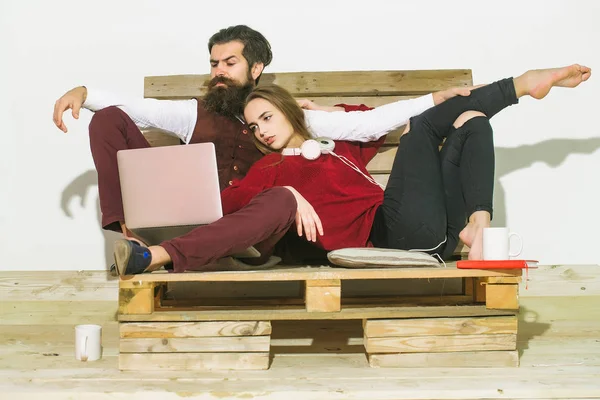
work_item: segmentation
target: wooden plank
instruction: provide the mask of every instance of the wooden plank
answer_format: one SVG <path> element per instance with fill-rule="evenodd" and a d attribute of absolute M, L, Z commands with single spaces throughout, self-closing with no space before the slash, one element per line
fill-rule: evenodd
<path fill-rule="evenodd" d="M 515 310 L 519 308 L 518 297 L 518 284 L 486 284 L 486 307 L 492 309 L 511 309 Z"/>
<path fill-rule="evenodd" d="M 154 282 L 142 282 L 131 280 L 121 280 L 119 284 L 119 307 L 118 309 L 120 314 L 151 314 L 154 310 Z"/>
<path fill-rule="evenodd" d="M 220 337 L 166 338 L 124 338 L 120 340 L 119 349 L 121 353 L 178 353 L 219 352 L 268 352 L 270 347 L 270 336 L 248 336 L 244 337 Z"/>
<path fill-rule="evenodd" d="M 170 300 L 163 300 L 161 309 L 165 310 L 175 309 L 181 311 L 190 311 L 198 308 L 213 307 L 235 307 L 239 309 L 248 309 L 252 307 L 280 306 L 301 305 L 305 304 L 305 298 L 230 298 L 198 298 L 181 300 L 176 299 Z M 346 297 L 341 297 L 341 304 L 344 306 L 362 306 L 373 305 L 402 306 L 459 305 L 473 304 L 471 296 L 457 295 L 445 295 L 441 294 L 432 296 L 392 296 L 388 295 L 374 296 Z"/>
<path fill-rule="evenodd" d="M 160 321 L 176 322 L 181 321 L 210 321 L 231 320 L 250 321 L 263 320 L 317 320 L 332 319 L 336 320 L 351 319 L 407 318 L 459 317 L 506 315 L 514 315 L 514 312 L 507 310 L 489 310 L 482 306 L 466 306 L 396 307 L 344 307 L 338 312 L 327 312 L 315 313 L 307 312 L 303 306 L 277 306 L 242 310 L 237 307 L 213 308 L 209 307 L 199 308 L 192 311 L 156 311 L 150 315 L 142 314 L 137 315 L 131 314 L 122 314 L 118 316 L 119 321 L 125 322 Z"/>
<path fill-rule="evenodd" d="M 489 351 L 510 350 L 516 350 L 516 334 L 493 334 L 491 335 L 467 335 L 433 336 L 397 337 L 389 337 L 365 338 L 365 348 L 368 353 L 426 353 L 444 352 Z"/>
<path fill-rule="evenodd" d="M 117 313 L 118 305 L 116 301 L 85 301 L 81 302 L 69 301 L 2 301 L 0 304 L 0 326 L 5 325 L 49 325 L 74 323 L 79 324 L 101 324 L 108 321 L 115 321 Z"/>
<path fill-rule="evenodd" d="M 391 367 L 412 368 L 482 368 L 491 367 L 495 368 L 510 367 L 519 367 L 519 355 L 517 350 L 509 351 L 486 351 L 464 352 L 428 353 L 412 353 L 368 354 L 369 366 L 376 368 L 387 368 Z"/>
<path fill-rule="evenodd" d="M 166 322 L 144 323 L 121 323 L 119 328 L 120 338 L 183 338 L 221 336 L 221 337 L 250 336 L 262 336 L 271 334 L 271 323 L 267 321 L 209 321 L 205 322 L 184 322 L 174 323 Z"/>
<path fill-rule="evenodd" d="M 533 269 L 529 269 L 528 274 L 528 282 L 523 282 L 519 291 L 520 297 L 559 296 L 600 296 L 600 269 L 598 265 L 540 265 Z"/>
<path fill-rule="evenodd" d="M 341 308 L 341 281 L 338 279 L 328 279 L 326 280 L 307 280 L 305 283 L 305 300 L 307 312 L 339 312 Z"/>
<path fill-rule="evenodd" d="M 0 271 L 0 302 L 7 301 L 26 301 L 41 300 L 64 301 L 90 301 L 99 300 L 114 301 L 118 299 L 117 280 L 109 276 L 106 271 Z"/>
<path fill-rule="evenodd" d="M 354 96 L 377 95 L 416 95 L 425 94 L 457 86 L 468 86 L 472 84 L 472 77 L 471 70 L 447 70 L 382 71 L 361 71 L 315 72 L 265 73 L 261 78 L 261 84 L 276 84 L 284 87 L 295 96 Z M 175 99 L 201 97 L 205 95 L 210 75 L 173 75 L 171 76 L 153 76 L 145 77 L 144 84 L 144 98 Z"/>
<path fill-rule="evenodd" d="M 397 146 L 382 146 L 378 152 L 375 156 L 367 165 L 367 170 L 372 174 L 383 174 L 390 173 L 397 150 Z"/>
<path fill-rule="evenodd" d="M 447 267 L 433 268 L 388 268 L 354 269 L 335 268 L 324 266 L 290 266 L 284 265 L 265 271 L 231 271 L 209 272 L 190 272 L 175 274 L 162 270 L 151 273 L 136 275 L 135 278 L 123 277 L 122 281 L 130 279 L 145 282 L 178 282 L 201 281 L 224 281 L 239 282 L 262 281 L 296 281 L 326 279 L 352 280 L 357 279 L 422 279 L 445 278 L 474 277 L 501 276 L 521 276 L 522 270 L 489 270 L 457 269 L 455 262 L 447 263 Z"/>
<path fill-rule="evenodd" d="M 501 334 L 517 334 L 517 326 L 518 322 L 516 316 L 502 316 L 498 317 L 451 318 L 415 319 L 371 320 L 367 320 L 364 326 L 364 333 L 366 337 L 385 337 L 408 336 L 432 336 L 455 335 L 478 335 Z"/>
<path fill-rule="evenodd" d="M 119 356 L 119 370 L 135 370 L 139 371 L 160 370 L 183 370 L 187 371 L 194 370 L 214 370 L 212 369 L 225 370 L 229 369 L 238 370 L 266 370 L 269 366 L 269 352 L 263 353 L 160 353 L 156 354 L 148 353 L 143 354 L 127 353 L 121 353 Z"/>
<path fill-rule="evenodd" d="M 163 131 L 159 130 L 152 129 L 142 130 L 144 136 L 151 146 L 156 147 L 164 146 L 177 145 L 181 144 L 180 139 Z"/>

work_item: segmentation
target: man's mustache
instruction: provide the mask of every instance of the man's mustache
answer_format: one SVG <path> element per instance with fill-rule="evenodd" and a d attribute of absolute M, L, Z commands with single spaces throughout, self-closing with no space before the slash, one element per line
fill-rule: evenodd
<path fill-rule="evenodd" d="M 228 87 L 235 86 L 239 86 L 236 81 L 233 80 L 229 78 L 222 76 L 216 76 L 209 82 L 208 89 L 210 89 L 214 88 L 217 84 L 222 83 L 228 86 Z"/>

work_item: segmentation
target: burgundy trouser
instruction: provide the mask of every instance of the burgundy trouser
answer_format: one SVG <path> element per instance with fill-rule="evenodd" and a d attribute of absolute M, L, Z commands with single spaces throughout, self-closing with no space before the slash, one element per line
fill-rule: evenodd
<path fill-rule="evenodd" d="M 255 263 L 264 262 L 272 252 L 275 245 L 285 234 L 294 222 L 297 208 L 296 200 L 290 191 L 280 186 L 265 191 L 256 196 L 249 204 L 237 212 L 225 216 L 212 224 L 197 228 L 186 234 L 160 244 L 172 258 L 174 271 L 201 270 L 203 266 L 228 255 L 238 253 L 253 245 L 262 253 L 260 259 L 249 259 L 243 261 Z M 130 117 L 117 107 L 109 107 L 95 113 L 89 126 L 91 151 L 98 174 L 98 185 L 103 228 L 121 232 L 120 221 L 124 221 L 124 215 L 116 155 L 118 150 L 151 147 Z"/>
<path fill-rule="evenodd" d="M 151 147 L 139 129 L 127 114 L 116 107 L 109 107 L 96 112 L 92 118 L 89 126 L 90 144 L 91 150 L 98 176 L 98 185 L 100 205 L 102 216 L 102 225 L 104 229 L 121 232 L 120 221 L 124 221 L 124 215 L 117 161 L 117 151 L 126 149 L 147 148 Z"/>

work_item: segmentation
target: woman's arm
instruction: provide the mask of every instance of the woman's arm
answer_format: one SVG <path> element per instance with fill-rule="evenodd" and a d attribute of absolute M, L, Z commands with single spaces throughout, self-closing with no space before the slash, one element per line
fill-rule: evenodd
<path fill-rule="evenodd" d="M 189 143 L 193 133 L 197 118 L 197 100 L 193 99 L 187 100 L 165 100 L 129 98 L 111 93 L 88 87 L 86 99 L 82 106 L 94 112 L 110 106 L 116 106 L 123 110 L 134 122 L 141 129 L 156 128 L 179 138 L 185 143 Z"/>

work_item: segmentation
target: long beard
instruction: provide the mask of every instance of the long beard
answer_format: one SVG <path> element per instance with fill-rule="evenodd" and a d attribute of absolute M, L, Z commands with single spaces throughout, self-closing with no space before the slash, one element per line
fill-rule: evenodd
<path fill-rule="evenodd" d="M 247 97 L 253 88 L 252 81 L 242 86 L 236 82 L 224 77 L 214 77 L 208 85 L 208 91 L 204 98 L 204 105 L 206 110 L 212 112 L 234 119 L 243 114 L 244 105 Z M 228 86 L 215 86 L 221 82 Z"/>

